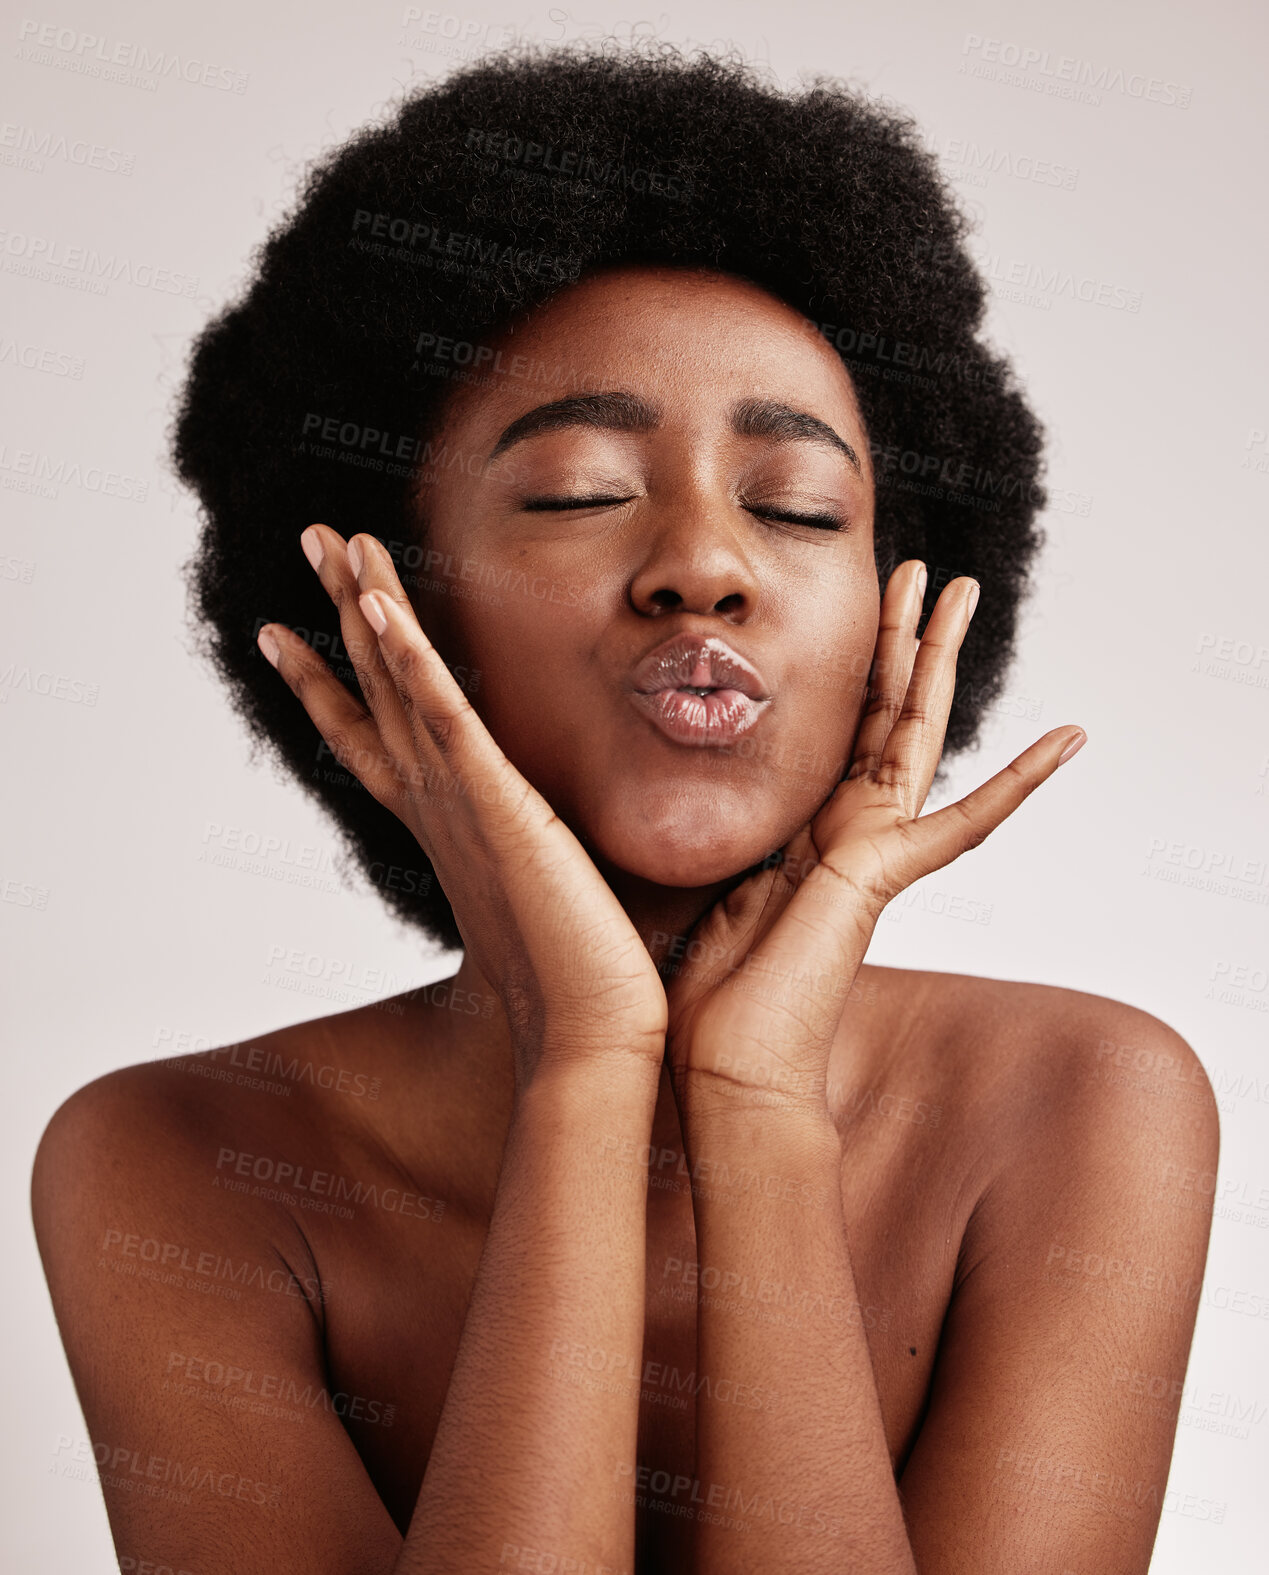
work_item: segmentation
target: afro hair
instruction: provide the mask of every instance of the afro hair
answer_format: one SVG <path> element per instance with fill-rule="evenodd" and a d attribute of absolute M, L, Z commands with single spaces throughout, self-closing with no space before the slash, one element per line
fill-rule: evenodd
<path fill-rule="evenodd" d="M 310 165 L 295 204 L 253 256 L 249 287 L 196 337 L 171 431 L 175 472 L 201 499 L 202 534 L 186 571 L 195 637 L 258 744 L 330 811 L 349 857 L 397 915 L 449 950 L 463 945 L 448 901 L 414 836 L 340 764 L 255 644 L 264 622 L 281 621 L 307 639 L 360 699 L 333 605 L 315 576 L 297 572 L 297 536 L 313 520 L 380 538 L 402 570 L 416 564 L 423 531 L 416 484 L 420 441 L 439 429 L 446 389 L 481 378 L 489 338 L 589 269 L 626 261 L 708 268 L 750 279 L 792 307 L 835 348 L 851 375 L 868 431 L 876 481 L 875 545 L 879 577 L 910 556 L 929 564 L 925 615 L 949 578 L 972 574 L 987 590 L 960 653 L 943 759 L 975 744 L 982 715 L 1003 687 L 1043 507 L 1042 432 L 1006 361 L 978 339 L 986 292 L 965 244 L 969 230 L 912 118 L 833 79 L 815 76 L 793 93 L 771 85 L 737 55 L 606 41 L 552 46 L 517 41 L 403 97 L 385 124 L 366 127 Z"/>

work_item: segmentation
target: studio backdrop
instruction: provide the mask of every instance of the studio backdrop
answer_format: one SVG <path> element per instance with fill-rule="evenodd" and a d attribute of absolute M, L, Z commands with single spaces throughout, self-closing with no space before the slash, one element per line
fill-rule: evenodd
<path fill-rule="evenodd" d="M 0 363 L 0 707 L 7 807 L 0 881 L 7 1089 L 0 1195 L 6 1239 L 3 1552 L 12 1568 L 106 1570 L 112 1539 L 33 1235 L 28 1197 L 34 1149 L 51 1114 L 74 1090 L 114 1068 L 208 1049 L 386 997 L 453 972 L 458 958 L 424 944 L 345 863 L 329 821 L 258 753 L 195 645 L 182 575 L 199 529 L 197 501 L 173 479 L 169 430 L 194 334 L 246 284 L 253 251 L 292 205 L 309 161 L 391 111 L 402 95 L 520 36 L 548 42 L 637 34 L 738 52 L 785 88 L 819 71 L 911 113 L 973 224 L 972 249 L 990 289 L 987 337 L 1014 365 L 1047 434 L 1045 536 L 1004 690 L 993 698 L 978 748 L 956 758 L 930 807 L 959 798 L 1050 728 L 1077 723 L 1089 736 L 1081 753 L 979 850 L 901 893 L 878 923 L 871 963 L 1064 986 L 1140 1007 L 1174 1028 L 1200 1056 L 1221 1111 L 1220 1171 L 1157 1174 L 1176 1217 L 1215 1201 L 1210 1249 L 1183 1395 L 1158 1395 L 1159 1375 L 1126 1372 L 1108 1406 L 1176 1405 L 1178 1429 L 1152 1571 L 1251 1575 L 1264 1555 L 1269 1434 L 1269 943 L 1269 632 L 1265 618 L 1269 436 L 1264 299 L 1265 14 L 1248 0 L 1125 5 L 906 0 L 895 6 L 681 0 L 646 17 L 610 0 L 336 4 L 227 1 L 212 8 L 73 1 L 9 10 L 3 75 Z M 1109 1045 L 1091 1047 L 1087 1076 L 1177 1095 L 1168 1071 Z M 921 484 L 920 456 L 893 455 L 894 479 Z M 879 376 L 905 352 L 862 346 Z"/>

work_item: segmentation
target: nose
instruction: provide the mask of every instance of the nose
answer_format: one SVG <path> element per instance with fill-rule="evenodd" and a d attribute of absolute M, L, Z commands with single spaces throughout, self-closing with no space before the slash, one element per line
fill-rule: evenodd
<path fill-rule="evenodd" d="M 656 616 L 675 611 L 719 614 L 734 622 L 746 622 L 757 608 L 758 578 L 743 538 L 744 523 L 734 517 L 734 506 L 725 501 L 698 497 L 690 501 L 667 501 L 660 522 L 653 528 L 642 561 L 631 581 L 629 593 L 632 606 L 642 614 Z"/>

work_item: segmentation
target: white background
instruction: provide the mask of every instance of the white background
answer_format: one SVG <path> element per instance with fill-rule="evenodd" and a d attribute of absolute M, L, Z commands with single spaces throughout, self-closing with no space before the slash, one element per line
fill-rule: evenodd
<path fill-rule="evenodd" d="M 165 433 L 190 336 L 244 282 L 250 252 L 288 203 L 305 159 L 386 111 L 409 82 L 438 77 L 512 28 L 548 40 L 639 27 L 681 43 L 734 43 L 791 87 L 807 67 L 849 79 L 912 107 L 978 218 L 983 265 L 998 282 L 1025 270 L 1139 295 L 1135 313 L 1052 288 L 1031 301 L 995 297 L 989 331 L 1010 352 L 1051 435 L 1052 484 L 1060 496 L 1012 675 L 978 753 L 957 761 L 949 790 L 961 795 L 1053 725 L 1083 724 L 1088 745 L 986 845 L 900 898 L 879 927 L 871 961 L 1065 985 L 1128 1002 L 1163 1018 L 1197 1049 L 1219 1094 L 1223 1132 L 1217 1216 L 1154 1572 L 1251 1572 L 1269 1527 L 1264 1481 L 1269 1421 L 1268 1322 L 1239 1309 L 1269 1304 L 1269 1170 L 1264 1157 L 1269 1078 L 1265 1067 L 1269 634 L 1264 621 L 1269 460 L 1264 311 L 1265 19 L 1252 4 L 985 4 L 684 3 L 640 20 L 625 1 L 416 10 L 397 4 L 65 4 L 11 10 L 3 28 L 0 434 L 0 701 L 8 803 L 0 878 L 8 1090 L 0 1188 L 6 1244 L 3 1540 L 13 1568 L 111 1568 L 108 1527 L 97 1486 L 58 1474 L 58 1439 L 85 1436 L 31 1234 L 27 1198 L 32 1154 L 46 1119 L 68 1093 L 109 1068 L 219 1044 L 441 978 L 454 968 L 333 872 L 331 830 L 299 793 L 250 760 L 244 733 L 210 674 L 190 655 L 180 568 L 195 544 L 196 510 L 165 470 Z M 242 91 L 164 77 L 153 91 L 74 71 L 75 49 L 25 57 L 31 23 L 143 46 L 245 77 Z M 117 280 L 100 296 L 29 274 L 33 237 L 198 280 L 189 296 Z M 143 501 L 72 482 L 24 493 L 23 452 L 145 481 Z M 275 961 L 277 947 L 350 969 L 362 987 L 333 1000 Z M 263 873 L 204 857 L 236 837 L 291 839 Z M 100 145 L 129 172 L 21 151 L 46 136 Z M 1064 55 L 1088 64 L 1085 100 L 1063 96 L 1054 63 Z M 1072 190 L 1024 177 L 1029 160 L 1076 170 Z M 1138 97 L 1149 78 L 1187 90 L 1188 105 Z M 1000 73 L 1027 50 L 1048 53 L 1022 84 Z M 960 154 L 970 141 L 1007 166 L 986 176 Z M 315 862 L 326 871 L 316 890 L 287 880 Z"/>

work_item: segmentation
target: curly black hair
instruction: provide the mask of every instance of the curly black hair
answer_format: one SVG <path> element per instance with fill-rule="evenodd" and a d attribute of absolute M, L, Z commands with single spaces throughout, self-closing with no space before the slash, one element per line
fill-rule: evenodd
<path fill-rule="evenodd" d="M 962 648 L 943 758 L 974 745 L 983 713 L 1002 688 L 1044 506 L 1042 432 L 1006 360 L 977 339 L 986 292 L 965 244 L 970 230 L 910 116 L 836 80 L 816 75 L 792 93 L 767 82 L 737 54 L 608 41 L 551 46 L 519 41 L 404 96 L 384 125 L 368 126 L 310 166 L 295 206 L 254 254 L 249 287 L 196 337 L 171 434 L 176 472 L 201 500 L 203 529 L 186 571 L 196 643 L 225 683 L 254 740 L 330 811 L 346 854 L 397 915 L 449 950 L 462 945 L 449 903 L 415 838 L 340 765 L 255 645 L 263 622 L 282 621 L 309 640 L 355 696 L 360 693 L 329 597 L 297 564 L 298 533 L 313 520 L 378 536 L 402 569 L 417 563 L 422 531 L 417 460 L 455 383 L 489 375 L 490 339 L 588 269 L 626 261 L 701 267 L 751 279 L 794 308 L 837 350 L 855 382 L 876 472 L 876 559 L 882 582 L 896 562 L 920 556 L 930 567 L 926 615 L 947 579 L 972 574 L 986 592 Z"/>

